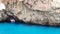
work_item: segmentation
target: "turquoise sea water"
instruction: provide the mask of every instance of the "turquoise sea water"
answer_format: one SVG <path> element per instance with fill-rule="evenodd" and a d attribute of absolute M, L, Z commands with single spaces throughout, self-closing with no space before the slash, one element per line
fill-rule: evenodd
<path fill-rule="evenodd" d="M 18 24 L 6 23 L 0 23 L 0 34 L 60 34 L 60 27 L 53 27 L 47 26 L 43 26 L 31 25 L 24 24 L 20 23 L 22 24 Z"/>

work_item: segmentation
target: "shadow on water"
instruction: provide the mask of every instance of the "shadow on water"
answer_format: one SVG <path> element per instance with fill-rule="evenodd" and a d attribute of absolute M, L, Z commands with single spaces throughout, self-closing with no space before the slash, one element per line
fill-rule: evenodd
<path fill-rule="evenodd" d="M 60 28 L 60 26 L 54 26 L 46 25 L 34 24 L 30 23 L 26 23 L 22 21 L 18 22 L 13 23 L 13 24 L 18 25 L 22 24 L 28 26 L 37 26 L 40 27 L 38 26 L 47 27 L 58 28 Z M 1 23 L 10 23 L 11 25 L 11 22 L 9 20 L 8 22 L 6 21 L 4 22 L 0 22 Z"/>
<path fill-rule="evenodd" d="M 56 28 L 60 28 L 60 26 L 56 26 L 44 25 L 38 24 L 26 23 L 22 21 L 17 21 L 14 23 L 12 23 L 18 25 L 22 24 L 28 26 L 37 26 L 41 27 L 39 26 L 46 27 L 51 27 Z M 0 23 L 10 23 L 11 25 L 11 22 L 9 21 L 1 21 Z"/>

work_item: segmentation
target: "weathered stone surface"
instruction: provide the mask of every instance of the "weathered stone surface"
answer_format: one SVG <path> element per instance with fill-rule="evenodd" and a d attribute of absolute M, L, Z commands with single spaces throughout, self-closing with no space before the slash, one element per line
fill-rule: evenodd
<path fill-rule="evenodd" d="M 6 11 L 6 15 L 12 16 L 16 16 L 18 19 L 23 21 L 27 23 L 39 24 L 44 25 L 53 25 L 57 26 L 58 25 L 59 27 L 60 23 L 60 0 L 55 1 L 57 0 L 7 0 L 3 1 L 5 0 L 1 1 L 5 4 L 6 8 L 5 11 L 6 9 L 5 13 Z M 3 12 L 4 12 L 4 11 L 3 10 Z M 0 14 L 1 14 L 1 13 L 0 12 Z"/>
<path fill-rule="evenodd" d="M 60 8 L 60 0 L 54 0 L 51 2 L 51 6 L 54 8 Z"/>
<path fill-rule="evenodd" d="M 37 10 L 44 11 L 48 11 L 51 7 L 51 5 L 50 4 L 52 0 L 25 0 L 24 3 L 27 7 L 33 10 Z"/>
<path fill-rule="evenodd" d="M 2 21 L 6 19 L 7 17 L 7 16 L 4 11 L 3 9 L 5 9 L 5 6 L 3 2 L 2 4 L 2 0 L 0 0 L 0 21 Z"/>

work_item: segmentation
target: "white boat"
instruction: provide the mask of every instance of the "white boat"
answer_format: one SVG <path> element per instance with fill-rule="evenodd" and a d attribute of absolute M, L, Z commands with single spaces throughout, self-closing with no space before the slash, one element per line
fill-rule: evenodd
<path fill-rule="evenodd" d="M 11 23 L 14 23 L 16 21 L 14 19 L 10 19 Z"/>

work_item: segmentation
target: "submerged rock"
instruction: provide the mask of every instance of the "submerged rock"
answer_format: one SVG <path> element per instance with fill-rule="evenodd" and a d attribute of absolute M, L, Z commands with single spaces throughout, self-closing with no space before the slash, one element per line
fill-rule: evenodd
<path fill-rule="evenodd" d="M 57 0 L 5 0 L 1 1 L 5 4 L 6 8 L 7 9 L 3 9 L 7 11 L 3 11 L 4 16 L 7 15 L 5 18 L 10 17 L 8 16 L 13 16 L 14 19 L 15 15 L 17 19 L 18 18 L 20 20 L 24 21 L 26 23 L 41 24 L 42 25 L 49 25 L 60 26 L 60 1 L 59 3 L 60 0 L 55 1 Z M 0 13 L 1 15 L 1 11 Z M 1 18 L 2 20 L 2 17 Z"/>

